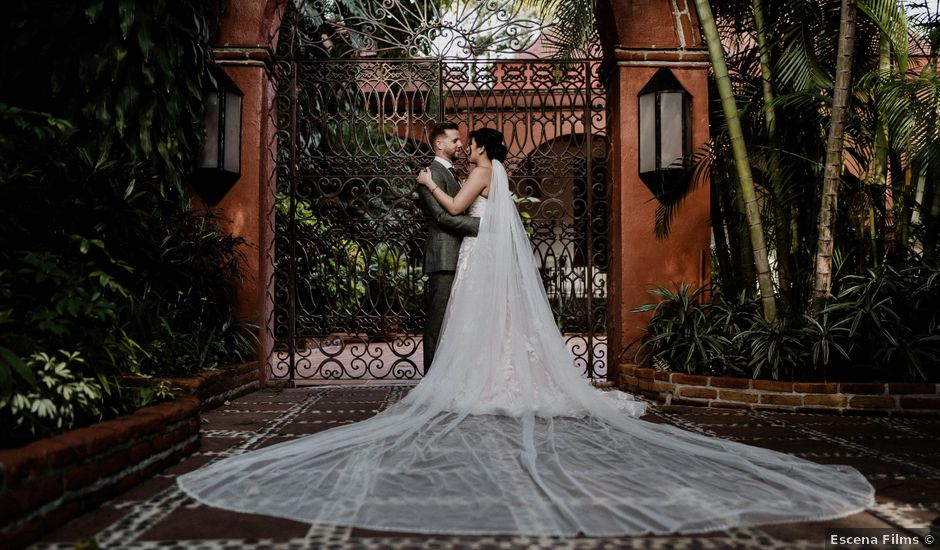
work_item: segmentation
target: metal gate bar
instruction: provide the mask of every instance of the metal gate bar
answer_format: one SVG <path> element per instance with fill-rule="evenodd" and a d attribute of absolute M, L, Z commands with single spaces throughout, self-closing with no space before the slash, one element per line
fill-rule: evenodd
<path fill-rule="evenodd" d="M 433 158 L 425 140 L 430 124 L 447 118 L 469 130 L 484 124 L 503 130 L 510 148 L 507 168 L 533 243 L 533 249 L 558 323 L 583 374 L 596 379 L 605 377 L 608 243 L 607 232 L 608 195 L 605 94 L 599 83 L 597 60 L 583 60 L 566 64 L 539 60 L 392 59 L 286 59 L 278 66 L 290 75 L 279 79 L 278 100 L 283 118 L 279 135 L 277 228 L 287 233 L 276 241 L 274 377 L 298 382 L 332 380 L 412 380 L 421 377 L 420 334 L 424 321 L 422 251 L 425 232 L 420 211 L 412 196 L 414 173 Z"/>

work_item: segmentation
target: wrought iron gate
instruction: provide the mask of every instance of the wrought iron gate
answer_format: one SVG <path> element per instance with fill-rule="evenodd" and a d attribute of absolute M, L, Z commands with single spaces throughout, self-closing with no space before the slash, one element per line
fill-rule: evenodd
<path fill-rule="evenodd" d="M 502 131 L 511 152 L 506 165 L 557 322 L 569 344 L 577 366 L 586 376 L 601 378 L 606 374 L 606 345 L 609 190 L 608 186 L 605 99 L 595 59 L 564 63 L 531 58 L 451 57 L 444 55 L 403 58 L 382 58 L 374 40 L 369 54 L 336 58 L 323 55 L 323 34 L 318 49 L 285 34 L 297 29 L 288 27 L 280 40 L 290 45 L 279 50 L 277 105 L 278 148 L 273 375 L 295 381 L 350 379 L 416 379 L 422 375 L 420 336 L 424 322 L 422 255 L 426 231 L 414 192 L 414 174 L 432 159 L 426 136 L 434 121 L 455 121 L 466 131 L 485 125 Z"/>

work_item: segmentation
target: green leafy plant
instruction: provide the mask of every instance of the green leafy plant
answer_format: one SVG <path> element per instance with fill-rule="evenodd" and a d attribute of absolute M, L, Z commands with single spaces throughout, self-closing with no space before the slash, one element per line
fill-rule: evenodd
<path fill-rule="evenodd" d="M 535 209 L 537 204 L 542 201 L 536 197 L 524 197 L 520 196 L 515 193 L 511 193 L 511 197 L 518 210 L 524 227 L 530 238 L 536 233 L 533 220 L 531 211 Z"/>
<path fill-rule="evenodd" d="M 94 419 L 100 416 L 105 394 L 104 387 L 94 378 L 82 375 L 80 365 L 84 362 L 79 353 L 60 350 L 52 354 L 41 352 L 31 355 L 25 364 L 32 373 L 34 380 L 27 384 L 21 384 L 0 398 L 0 414 L 3 418 L 3 424 L 10 429 L 4 431 L 4 438 L 14 441 L 25 439 L 29 436 L 40 437 L 57 433 L 69 429 L 81 420 Z"/>
<path fill-rule="evenodd" d="M 924 262 L 912 261 L 900 266 L 885 266 L 862 275 L 845 275 L 836 282 L 837 293 L 822 309 L 797 321 L 784 318 L 770 324 L 762 318 L 756 297 L 742 292 L 730 300 L 712 286 L 709 303 L 705 301 L 706 288 L 692 290 L 687 284 L 672 290 L 660 287 L 650 293 L 660 300 L 634 309 L 639 312 L 654 312 L 645 333 L 634 353 L 636 362 L 670 366 L 672 370 L 700 374 L 746 375 L 755 378 L 806 380 L 893 380 L 940 381 L 940 337 L 936 304 L 940 302 L 940 269 Z"/>
<path fill-rule="evenodd" d="M 746 354 L 748 372 L 752 378 L 758 378 L 765 374 L 765 368 L 769 373 L 769 377 L 776 380 L 793 377 L 804 367 L 805 349 L 805 328 L 801 325 L 795 325 L 783 318 L 775 323 L 769 323 L 762 317 L 755 317 L 750 327 L 735 335 L 734 339 L 741 342 Z"/>
<path fill-rule="evenodd" d="M 166 380 L 160 380 L 154 383 L 141 386 L 132 393 L 133 398 L 129 401 L 132 409 L 136 409 L 172 399 L 174 396 L 170 388 L 170 383 Z"/>
<path fill-rule="evenodd" d="M 701 287 L 694 290 L 688 285 L 682 283 L 674 291 L 662 286 L 648 292 L 659 299 L 657 302 L 643 305 L 633 309 L 634 313 L 653 312 L 652 317 L 642 339 L 631 344 L 638 345 L 633 355 L 638 363 L 657 361 L 666 363 L 671 370 L 689 373 L 718 373 L 733 367 L 727 360 L 726 353 L 732 342 L 728 337 L 715 329 L 710 320 L 713 306 L 704 300 L 708 287 Z"/>
<path fill-rule="evenodd" d="M 854 371 L 881 371 L 913 380 L 933 380 L 940 377 L 940 332 L 938 332 L 936 303 L 940 303 L 940 288 L 937 284 L 940 269 L 927 263 L 914 261 L 902 266 L 887 265 L 875 270 L 868 270 L 865 274 L 845 276 L 839 283 L 836 297 L 823 312 L 836 317 L 843 332 L 843 347 L 849 351 L 850 362 L 840 368 L 844 375 L 850 375 Z"/>
<path fill-rule="evenodd" d="M 214 1 L 136 2 L 48 0 L 42 3 L 11 3 L 0 27 L 0 47 L 5 61 L 0 67 L 0 101 L 69 120 L 78 132 L 78 145 L 108 152 L 108 158 L 131 159 L 146 163 L 159 176 L 157 184 L 171 183 L 159 192 L 182 190 L 182 178 L 192 165 L 192 159 L 204 136 L 201 121 L 203 87 L 212 79 L 208 72 L 210 36 L 216 27 L 223 4 Z"/>
<path fill-rule="evenodd" d="M 24 427 L 17 437 L 39 437 L 108 415 L 121 414 L 168 396 L 159 385 L 125 389 L 120 382 L 127 374 L 179 375 L 242 360 L 252 353 L 255 325 L 234 319 L 230 284 L 239 277 L 246 241 L 218 230 L 218 212 L 194 213 L 182 184 L 204 135 L 201 120 L 203 87 L 210 81 L 208 43 L 221 6 L 216 2 L 135 3 L 92 0 L 81 4 L 60 1 L 12 6 L 1 23 L 0 44 L 5 60 L 0 69 L 0 335 L 0 398 L 11 404 L 17 395 L 17 418 L 3 419 Z M 35 410 L 21 406 L 25 397 L 49 392 L 48 380 L 70 389 L 68 399 L 88 398 L 67 408 L 68 401 Z"/>
<path fill-rule="evenodd" d="M 850 360 L 850 354 L 852 347 L 851 331 L 849 327 L 850 322 L 847 317 L 835 315 L 842 306 L 836 304 L 822 310 L 815 317 L 806 315 L 807 329 L 807 341 L 812 365 L 819 371 L 823 379 L 827 379 L 827 370 L 831 364 Z"/>

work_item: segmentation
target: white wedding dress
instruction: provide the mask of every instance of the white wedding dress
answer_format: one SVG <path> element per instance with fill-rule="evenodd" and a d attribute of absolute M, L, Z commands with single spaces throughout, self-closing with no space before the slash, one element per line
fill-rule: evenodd
<path fill-rule="evenodd" d="M 641 420 L 646 404 L 622 392 L 598 392 L 578 372 L 554 320 L 533 257 L 531 246 L 509 192 L 507 175 L 501 163 L 495 161 L 488 199 L 476 198 L 470 213 L 482 216 L 478 239 L 465 239 L 437 353 L 427 376 L 400 401 L 371 419 L 218 461 L 178 478 L 180 487 L 199 502 L 231 510 L 276 516 L 313 523 L 339 524 L 380 530 L 448 534 L 630 535 L 701 532 L 755 524 L 822 520 L 857 513 L 874 504 L 874 487 L 853 467 L 817 464 L 794 456 Z"/>

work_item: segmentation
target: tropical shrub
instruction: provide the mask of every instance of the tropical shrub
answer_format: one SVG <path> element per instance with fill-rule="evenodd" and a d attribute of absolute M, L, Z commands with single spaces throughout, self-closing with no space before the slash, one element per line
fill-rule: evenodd
<path fill-rule="evenodd" d="M 202 139 L 202 89 L 209 80 L 208 42 L 220 8 L 213 2 L 136 3 L 90 0 L 79 4 L 60 1 L 13 5 L 0 25 L 4 62 L 0 69 L 0 395 L 3 424 L 17 427 L 1 444 L 6 446 L 124 412 L 169 395 L 159 383 L 123 389 L 121 379 L 127 375 L 175 376 L 245 359 L 251 352 L 251 326 L 234 319 L 230 285 L 241 273 L 243 239 L 221 233 L 217 227 L 218 212 L 195 213 L 183 185 Z"/>
<path fill-rule="evenodd" d="M 883 266 L 879 269 L 871 269 L 860 275 L 848 275 L 838 282 L 836 298 L 829 304 L 825 311 L 834 318 L 841 330 L 843 345 L 849 352 L 849 360 L 840 370 L 843 375 L 870 373 L 870 378 L 891 371 L 895 377 L 902 376 L 908 380 L 940 380 L 940 334 L 936 304 L 940 302 L 940 268 L 923 263 L 911 262 L 900 267 Z"/>
<path fill-rule="evenodd" d="M 78 134 L 76 143 L 93 151 L 108 151 L 108 158 L 131 160 L 145 164 L 148 170 L 160 176 L 154 184 L 179 188 L 203 139 L 202 114 L 202 89 L 208 80 L 209 44 L 223 6 L 221 2 L 188 0 L 143 2 L 108 0 L 44 0 L 40 2 L 9 3 L 0 26 L 0 51 L 4 52 L 0 70 L 0 102 L 70 120 Z"/>
<path fill-rule="evenodd" d="M 75 365 L 84 362 L 79 353 L 60 350 L 51 355 L 44 352 L 34 353 L 25 364 L 35 378 L 31 384 L 18 384 L 14 390 L 0 395 L 0 420 L 5 427 L 3 439 L 15 442 L 31 435 L 42 436 L 54 434 L 73 425 L 77 419 L 96 419 L 102 410 L 105 391 L 103 385 L 96 379 L 82 375 Z"/>
<path fill-rule="evenodd" d="M 798 321 L 783 318 L 769 324 L 762 318 L 758 298 L 742 293 L 732 300 L 722 294 L 717 287 L 692 289 L 685 284 L 673 290 L 662 287 L 649 291 L 660 301 L 635 308 L 635 312 L 654 312 L 642 339 L 631 344 L 634 360 L 641 364 L 655 364 L 678 372 L 806 381 L 827 380 L 940 381 L 940 317 L 934 304 L 940 303 L 940 269 L 921 262 L 911 262 L 901 267 L 884 266 L 861 275 L 848 274 L 836 282 L 837 292 L 831 300 L 815 314 Z"/>
<path fill-rule="evenodd" d="M 636 307 L 633 312 L 653 312 L 652 318 L 647 327 L 645 336 L 635 353 L 635 357 L 652 360 L 657 364 L 675 370 L 691 373 L 720 374 L 733 367 L 734 363 L 729 362 L 727 354 L 733 343 L 726 335 L 731 333 L 726 325 L 711 321 L 717 305 L 705 301 L 705 293 L 710 289 L 703 287 L 693 290 L 689 285 L 681 284 L 674 291 L 662 286 L 648 292 L 660 301 Z"/>

